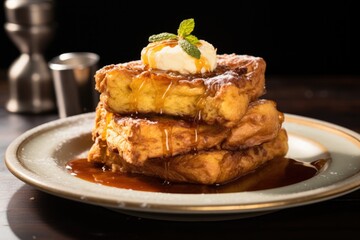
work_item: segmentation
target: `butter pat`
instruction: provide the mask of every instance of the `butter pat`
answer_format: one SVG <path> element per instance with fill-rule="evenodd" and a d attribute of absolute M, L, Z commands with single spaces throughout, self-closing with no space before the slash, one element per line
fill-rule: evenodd
<path fill-rule="evenodd" d="M 204 40 L 199 40 L 199 43 L 195 46 L 197 46 L 201 53 L 200 59 L 195 58 L 186 53 L 178 44 L 177 40 L 166 40 L 162 41 L 149 43 L 146 47 L 142 49 L 141 54 L 141 59 L 144 64 L 149 66 L 150 68 L 168 71 L 176 71 L 182 74 L 197 74 L 202 73 L 209 72 L 213 71 L 216 67 L 217 63 L 217 55 L 216 50 L 213 45 Z"/>

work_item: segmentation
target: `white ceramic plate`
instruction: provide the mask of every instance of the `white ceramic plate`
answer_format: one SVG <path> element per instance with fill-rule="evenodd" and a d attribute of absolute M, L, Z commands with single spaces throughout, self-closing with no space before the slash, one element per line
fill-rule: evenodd
<path fill-rule="evenodd" d="M 234 193 L 208 194 L 180 194 L 147 192 L 123 189 L 95 184 L 70 175 L 65 168 L 66 162 L 77 157 L 85 157 L 92 143 L 91 138 L 91 130 L 94 124 L 95 113 L 88 113 L 46 123 L 30 130 L 21 135 L 10 144 L 6 152 L 6 164 L 9 170 L 19 179 L 44 191 L 54 195 L 86 203 L 105 207 L 117 211 L 136 216 L 156 219 L 193 221 L 204 220 L 227 220 L 255 216 L 286 208 L 314 203 L 337 197 L 360 188 L 360 135 L 353 131 L 330 123 L 300 116 L 285 114 L 285 121 L 283 125 L 287 130 L 289 137 L 289 152 L 287 157 L 310 162 L 322 158 L 332 158 L 325 170 L 307 180 L 287 186 L 265 190 Z"/>

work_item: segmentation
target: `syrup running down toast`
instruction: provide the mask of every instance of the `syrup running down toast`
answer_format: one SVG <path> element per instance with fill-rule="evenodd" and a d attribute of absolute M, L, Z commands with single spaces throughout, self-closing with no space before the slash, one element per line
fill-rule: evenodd
<path fill-rule="evenodd" d="M 141 51 L 141 59 L 123 63 L 107 65 L 98 70 L 95 76 L 96 88 L 100 93 L 100 100 L 97 107 L 92 134 L 93 143 L 87 158 L 89 162 L 102 164 L 116 172 L 141 174 L 160 178 L 166 181 L 203 184 L 224 184 L 252 172 L 269 161 L 275 161 L 279 157 L 284 157 L 288 150 L 288 138 L 286 130 L 282 126 L 285 114 L 278 110 L 275 102 L 264 98 L 265 90 L 265 77 L 266 63 L 263 58 L 248 55 L 228 54 L 217 54 L 217 50 L 211 44 L 192 35 L 194 24 L 193 19 L 187 19 L 180 24 L 177 35 L 169 33 L 161 33 L 150 37 L 148 46 Z"/>

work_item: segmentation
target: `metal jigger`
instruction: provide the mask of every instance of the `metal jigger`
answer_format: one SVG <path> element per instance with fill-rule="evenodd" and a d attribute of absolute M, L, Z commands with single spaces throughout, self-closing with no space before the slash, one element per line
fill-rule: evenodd
<path fill-rule="evenodd" d="M 47 112 L 56 109 L 56 103 L 53 84 L 50 69 L 42 53 L 53 35 L 53 0 L 5 0 L 5 9 L 8 22 L 5 23 L 5 29 L 12 40 L 21 52 L 21 55 L 12 64 L 9 69 L 8 73 L 10 92 L 10 97 L 6 106 L 7 110 L 11 112 L 36 113 Z"/>

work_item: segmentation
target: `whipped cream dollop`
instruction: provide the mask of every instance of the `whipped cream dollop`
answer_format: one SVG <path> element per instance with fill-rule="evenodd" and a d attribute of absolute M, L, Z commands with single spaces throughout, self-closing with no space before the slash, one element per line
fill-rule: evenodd
<path fill-rule="evenodd" d="M 204 40 L 199 40 L 196 46 L 197 46 L 201 54 L 199 59 L 191 56 L 182 49 L 176 40 L 164 40 L 162 41 L 149 43 L 147 46 L 142 49 L 141 54 L 141 59 L 145 65 L 147 65 L 151 68 L 156 69 L 181 72 L 179 73 L 184 74 L 193 74 L 209 72 L 213 71 L 216 67 L 217 63 L 217 54 L 216 50 L 213 45 Z"/>

